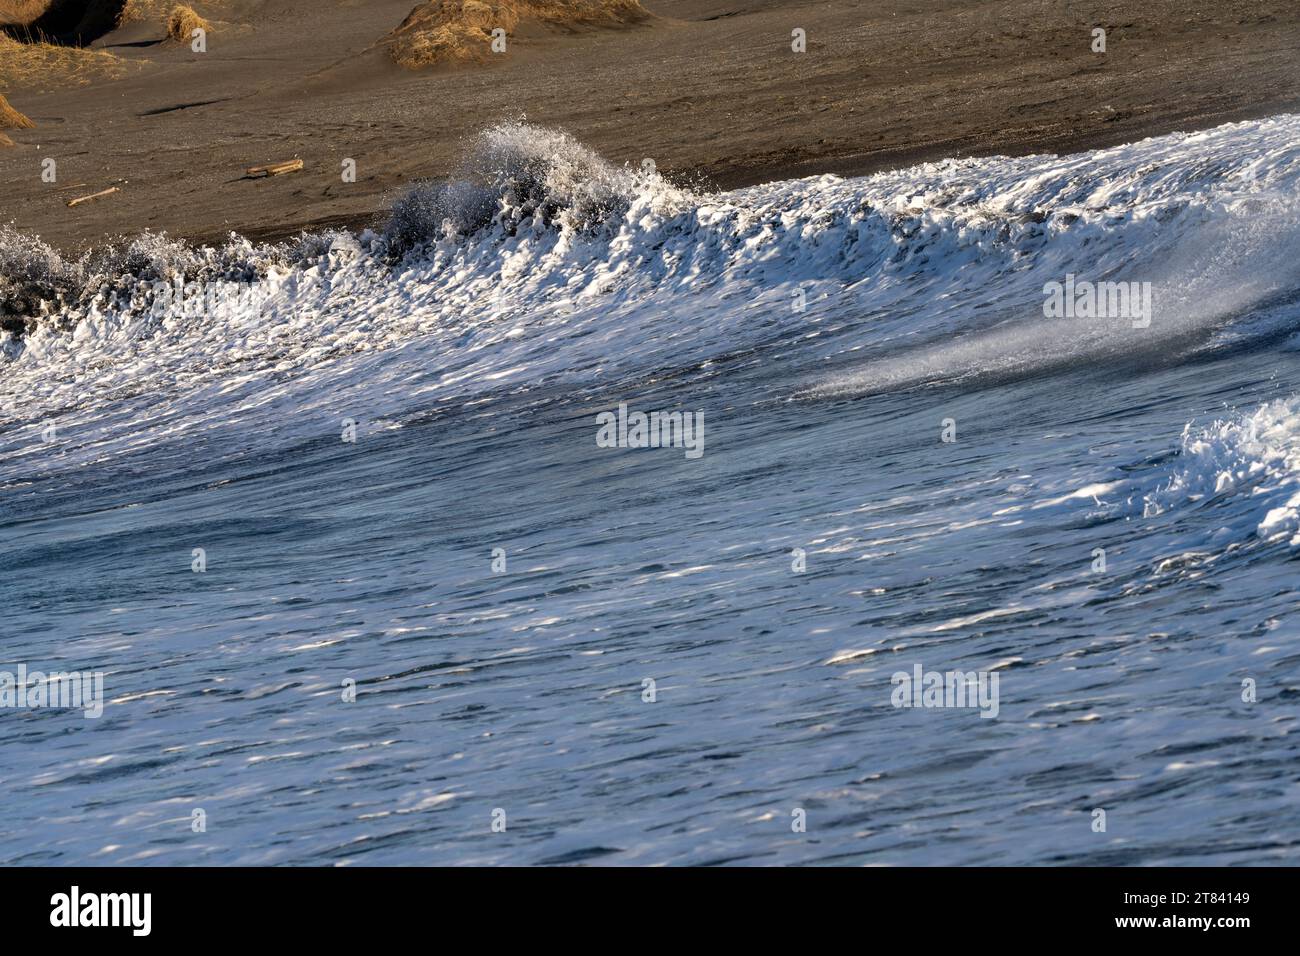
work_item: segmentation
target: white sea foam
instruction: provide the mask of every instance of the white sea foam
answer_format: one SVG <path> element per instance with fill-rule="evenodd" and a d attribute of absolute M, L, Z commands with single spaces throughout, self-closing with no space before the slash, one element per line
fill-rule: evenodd
<path fill-rule="evenodd" d="M 1 333 L 0 410 L 10 423 L 59 426 L 65 452 L 93 459 L 155 439 L 230 422 L 278 433 L 352 409 L 376 421 L 415 406 L 540 381 L 607 382 L 657 369 L 687 367 L 746 350 L 775 348 L 803 355 L 806 367 L 850 361 L 864 349 L 877 356 L 846 371 L 787 386 L 806 395 L 842 395 L 982 373 L 1016 371 L 1160 341 L 1136 336 L 1185 334 L 1295 285 L 1293 193 L 1300 170 L 1300 116 L 1283 116 L 1072 156 L 946 161 L 859 179 L 823 176 L 712 195 L 693 195 L 650 173 L 616 168 L 565 135 L 516 123 L 486 131 L 454 183 L 416 188 L 397 205 L 389 235 L 335 233 L 289 247 L 254 247 L 243 241 L 200 251 L 146 236 L 122 251 L 69 266 L 31 243 L 7 258 L 9 307 L 28 317 L 26 334 Z M 1162 280 L 1156 318 L 1150 330 L 1043 320 L 1041 288 L 1066 274 Z M 141 289 L 177 273 L 199 283 L 255 284 L 249 307 L 200 316 L 152 311 Z M 10 429 L 0 442 L 8 461 L 19 461 L 39 429 Z M 131 431 L 120 428 L 126 401 L 142 396 Z M 791 306 L 796 289 L 804 291 L 805 311 Z"/>
<path fill-rule="evenodd" d="M 1265 541 L 1286 540 L 1293 546 L 1300 546 L 1300 395 L 1269 402 L 1252 411 L 1202 427 L 1188 426 L 1183 432 L 1181 450 L 1172 474 L 1143 499 L 1145 515 L 1152 516 L 1191 504 L 1214 502 L 1224 504 L 1224 522 L 1229 522 L 1233 540 L 1243 540 L 1252 534 Z"/>

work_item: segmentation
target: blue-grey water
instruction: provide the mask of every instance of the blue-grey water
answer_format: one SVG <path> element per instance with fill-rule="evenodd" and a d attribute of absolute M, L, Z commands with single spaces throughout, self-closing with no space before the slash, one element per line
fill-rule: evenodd
<path fill-rule="evenodd" d="M 858 181 L 824 178 L 655 208 L 617 209 L 613 235 L 574 238 L 566 223 L 455 237 L 395 268 L 341 237 L 332 253 L 272 275 L 274 300 L 226 325 L 137 319 L 101 306 L 7 344 L 0 468 L 1 669 L 103 671 L 103 716 L 53 708 L 0 708 L 0 860 L 12 864 L 1292 864 L 1300 854 L 1298 564 L 1300 496 L 1300 298 L 1290 206 L 1300 165 L 1300 122 L 1284 117 L 1075 158 L 967 161 Z M 1152 325 L 1043 318 L 1041 286 L 1067 273 L 1155 282 Z M 629 408 L 704 413 L 704 453 L 596 446 L 598 413 Z M 895 708 L 891 675 L 917 666 L 998 675 L 997 717 L 969 708 Z M 614 267 L 636 229 L 653 233 L 634 271 Z M 915 181 L 919 212 L 886 204 Z"/>

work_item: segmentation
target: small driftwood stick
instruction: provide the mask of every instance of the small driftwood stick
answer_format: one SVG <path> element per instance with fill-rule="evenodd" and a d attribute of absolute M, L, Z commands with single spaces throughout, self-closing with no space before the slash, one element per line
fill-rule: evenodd
<path fill-rule="evenodd" d="M 74 207 L 82 203 L 97 199 L 119 191 L 119 187 L 114 186 L 93 194 L 69 200 L 67 203 L 68 208 Z"/>

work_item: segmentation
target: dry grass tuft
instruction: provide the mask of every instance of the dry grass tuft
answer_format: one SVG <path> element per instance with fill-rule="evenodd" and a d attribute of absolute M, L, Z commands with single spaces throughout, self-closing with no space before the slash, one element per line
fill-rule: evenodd
<path fill-rule="evenodd" d="M 145 4 L 140 0 L 125 0 L 116 18 L 116 27 L 120 28 L 131 23 L 146 19 L 146 13 Z"/>
<path fill-rule="evenodd" d="M 26 129 L 35 128 L 36 124 L 27 117 L 12 107 L 4 96 L 0 93 L 0 129 Z"/>
<path fill-rule="evenodd" d="M 15 87 L 47 89 L 70 85 L 83 85 L 97 78 L 113 78 L 125 72 L 124 62 L 109 52 L 45 43 L 23 43 L 0 33 L 0 87 Z"/>
<path fill-rule="evenodd" d="M 488 58 L 494 28 L 503 28 L 509 34 L 524 20 L 550 25 L 569 27 L 622 25 L 639 21 L 648 15 L 638 0 L 430 0 L 417 8 L 389 35 L 388 48 L 390 59 L 402 66 L 413 69 L 444 63 L 483 62 Z"/>
<path fill-rule="evenodd" d="M 27 117 L 13 108 L 2 94 L 0 94 L 0 130 L 7 129 L 19 129 L 34 128 L 36 124 Z M 0 132 L 0 147 L 10 147 L 14 146 L 14 141 L 2 132 Z"/>
<path fill-rule="evenodd" d="M 25 26 L 40 17 L 53 4 L 53 0 L 0 0 L 0 25 L 14 25 Z"/>
<path fill-rule="evenodd" d="M 173 11 L 180 8 L 171 0 L 125 0 L 117 19 L 117 27 L 119 28 L 131 23 L 144 22 L 160 22 L 167 28 L 170 24 L 170 17 Z M 186 36 L 186 40 L 191 38 Z"/>
<path fill-rule="evenodd" d="M 167 26 L 168 37 L 173 40 L 186 43 L 190 42 L 194 30 L 200 29 L 210 33 L 211 25 L 192 8 L 186 5 L 179 4 L 173 7 L 168 17 Z"/>
<path fill-rule="evenodd" d="M 173 0 L 124 0 L 116 20 L 116 28 L 121 28 L 133 23 L 160 23 L 170 36 L 170 31 L 173 17 L 183 10 L 188 10 L 199 21 L 188 28 L 199 26 L 211 32 L 211 22 L 205 20 L 191 7 L 176 4 Z M 191 36 L 187 33 L 182 39 L 188 43 Z M 205 8 L 211 4 L 204 3 Z"/>

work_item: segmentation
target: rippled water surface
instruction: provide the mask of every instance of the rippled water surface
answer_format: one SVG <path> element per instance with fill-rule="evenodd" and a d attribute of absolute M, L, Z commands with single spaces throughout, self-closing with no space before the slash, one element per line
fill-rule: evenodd
<path fill-rule="evenodd" d="M 248 315 L 158 320 L 106 302 L 69 306 L 62 321 L 6 341 L 0 372 L 0 556 L 5 668 L 104 671 L 104 716 L 49 709 L 0 710 L 0 832 L 5 863 L 282 864 L 596 863 L 1101 864 L 1296 862 L 1300 681 L 1295 589 L 1300 541 L 1300 301 L 1292 198 L 1300 171 L 1300 120 L 1284 117 L 1079 156 L 938 164 L 864 180 L 813 179 L 700 199 L 610 168 L 569 140 L 522 126 L 492 132 L 487 152 L 561 211 L 531 208 L 528 189 L 505 190 L 495 221 L 467 224 L 395 268 L 355 236 L 257 274 L 264 300 Z M 1156 283 L 1153 322 L 1044 319 L 1041 287 L 1068 272 Z M 704 412 L 705 450 L 597 448 L 596 414 L 618 407 Z M 894 708 L 890 675 L 917 666 L 998 674 L 999 710 Z M 437 218 L 474 204 L 434 195 Z"/>

